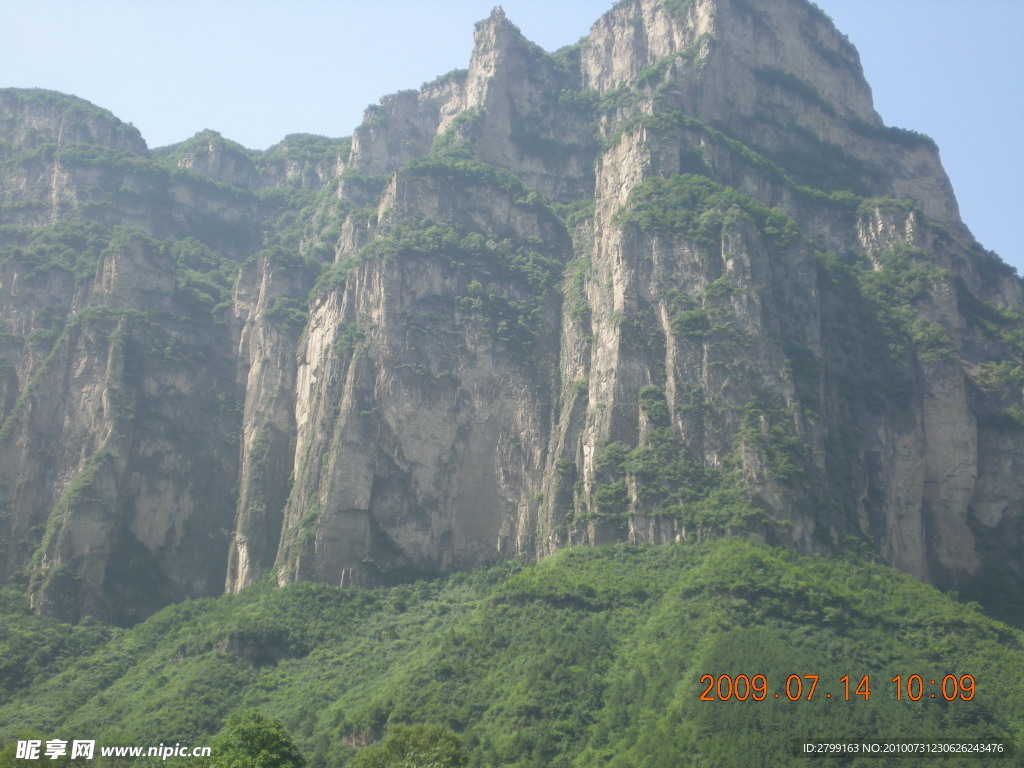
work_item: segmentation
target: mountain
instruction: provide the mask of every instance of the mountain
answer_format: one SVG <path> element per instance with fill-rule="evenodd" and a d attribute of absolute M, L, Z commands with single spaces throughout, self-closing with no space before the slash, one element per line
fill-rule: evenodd
<path fill-rule="evenodd" d="M 872 556 L 924 581 L 1002 606 L 1014 606 L 1024 587 L 1024 285 L 1013 269 L 973 241 L 930 138 L 881 123 L 852 45 L 806 0 L 780 0 L 768 9 L 746 0 L 624 0 L 607 13 L 578 44 L 550 55 L 527 41 L 499 8 L 477 25 L 470 66 L 372 106 L 350 140 L 293 134 L 265 152 L 252 152 L 208 130 L 177 146 L 149 150 L 136 129 L 81 99 L 45 91 L 0 90 L 0 521 L 3 579 L 30 594 L 33 611 L 72 621 L 88 616 L 127 625 L 185 598 L 236 592 L 263 579 L 371 586 L 508 559 L 536 561 L 570 547 L 616 542 L 660 543 L 736 534 L 806 552 Z"/>

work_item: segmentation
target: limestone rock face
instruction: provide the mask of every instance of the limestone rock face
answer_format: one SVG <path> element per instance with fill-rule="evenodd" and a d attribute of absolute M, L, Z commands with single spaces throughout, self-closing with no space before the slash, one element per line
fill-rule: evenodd
<path fill-rule="evenodd" d="M 859 553 L 983 601 L 1021 594 L 1024 575 L 1024 283 L 970 236 L 930 138 L 881 123 L 853 47 L 820 10 L 803 0 L 626 0 L 615 5 L 577 45 L 549 55 L 526 39 L 499 7 L 476 26 L 469 67 L 371 106 L 350 140 L 293 134 L 265 152 L 252 152 L 211 132 L 151 153 L 135 130 L 86 102 L 44 91 L 0 91 L 0 520 L 4 578 L 28 590 L 38 611 L 72 619 L 88 614 L 129 623 L 176 599 L 241 589 L 265 577 L 359 586 L 468 567 L 500 558 L 535 560 L 568 546 L 745 535 L 808 551 Z"/>
<path fill-rule="evenodd" d="M 175 152 L 177 167 L 188 169 L 218 182 L 248 189 L 253 189 L 258 185 L 256 168 L 244 147 L 225 140 L 214 131 L 205 131 L 196 135 Z"/>
<path fill-rule="evenodd" d="M 7 506 L 4 568 L 8 579 L 26 577 L 36 609 L 71 620 L 90 614 L 125 622 L 137 620 L 170 601 L 211 592 L 220 580 L 237 462 L 232 436 L 233 362 L 220 356 L 217 330 L 192 323 L 186 303 L 176 296 L 170 261 L 154 242 L 137 233 L 113 242 L 98 260 L 92 281 L 56 280 L 14 257 L 7 265 L 2 291 L 6 328 L 21 327 L 28 333 L 5 343 L 5 368 L 10 397 L 5 397 L 0 472 Z"/>
<path fill-rule="evenodd" d="M 124 123 L 107 110 L 101 109 L 83 100 L 71 98 L 55 92 L 39 90 L 4 89 L 0 94 L 0 123 L 3 127 L 4 140 L 24 150 L 32 150 L 52 144 L 57 146 L 76 144 L 95 145 L 136 155 L 147 154 L 146 144 L 137 129 Z"/>

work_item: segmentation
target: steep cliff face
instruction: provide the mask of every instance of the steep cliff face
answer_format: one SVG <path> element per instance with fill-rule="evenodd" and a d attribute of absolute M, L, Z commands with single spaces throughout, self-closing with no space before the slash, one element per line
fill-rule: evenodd
<path fill-rule="evenodd" d="M 778 164 L 797 182 L 828 191 L 843 189 L 870 196 L 882 195 L 913 200 L 931 220 L 948 225 L 960 223 L 956 202 L 932 141 L 913 132 L 885 127 L 876 112 L 855 49 L 820 10 L 801 0 L 784 0 L 768 9 L 746 0 L 696 0 L 656 3 L 633 0 L 619 4 L 596 24 L 580 47 L 582 85 L 602 94 L 615 94 L 619 109 L 610 122 L 626 113 L 666 112 L 675 109 L 727 133 Z"/>
<path fill-rule="evenodd" d="M 241 460 L 237 509 L 226 577 L 226 587 L 229 591 L 258 580 L 264 569 L 274 562 L 281 533 L 281 511 L 285 502 L 295 454 L 295 346 L 305 318 L 295 316 L 294 302 L 288 297 L 308 292 L 310 280 L 304 266 L 280 252 L 269 252 L 242 267 L 233 294 L 234 316 L 239 324 L 237 354 L 242 367 L 238 383 L 245 393 L 240 437 Z"/>
<path fill-rule="evenodd" d="M 358 584 L 472 566 L 499 557 L 539 558 L 562 547 L 618 540 L 646 542 L 739 533 L 808 550 L 869 553 L 936 584 L 1007 596 L 1024 588 L 1024 288 L 1012 270 L 972 241 L 930 139 L 881 124 L 854 50 L 819 10 L 802 0 L 785 0 L 765 10 L 743 0 L 625 0 L 608 12 L 579 44 L 550 56 L 525 39 L 499 8 L 477 26 L 470 67 L 372 106 L 350 141 L 295 135 L 261 154 L 209 132 L 153 153 L 109 113 L 53 93 L 0 92 L 3 210 L 0 322 L 4 323 L 0 466 L 6 578 L 25 583 L 40 610 L 71 617 L 90 612 L 129 622 L 171 599 L 245 587 L 265 576 Z"/>
<path fill-rule="evenodd" d="M 228 329 L 210 310 L 237 272 L 237 255 L 251 240 L 254 199 L 232 189 L 212 186 L 201 177 L 174 175 L 151 161 L 137 134 L 103 111 L 68 97 L 32 92 L 3 92 L 3 124 L 15 126 L 3 151 L 4 209 L 0 303 L 4 333 L 4 392 L 0 448 L 5 578 L 25 583 L 38 610 L 74 620 L 87 613 L 130 623 L 168 602 L 217 591 L 222 586 L 237 472 L 237 427 L 241 399 Z M 212 251 L 199 237 L 232 255 Z"/>
<path fill-rule="evenodd" d="M 77 281 L 54 267 L 38 270 L 15 256 L 6 264 L 1 286 L 6 326 L 23 328 L 26 335 L 9 334 L 4 366 L 18 398 L 5 400 L 1 470 L 5 498 L 5 573 L 27 579 L 38 609 L 71 619 L 87 613 L 135 621 L 166 602 L 210 592 L 220 577 L 235 473 L 233 363 L 221 355 L 217 327 L 196 322 L 186 297 L 177 295 L 169 254 L 142 234 L 116 234 L 96 261 L 94 278 Z"/>
<path fill-rule="evenodd" d="M 478 563 L 494 556 L 532 553 L 529 519 L 535 515 L 548 426 L 550 393 L 558 365 L 556 275 L 571 246 L 561 224 L 545 205 L 526 201 L 523 187 L 508 180 L 508 190 L 494 184 L 487 165 L 462 169 L 439 163 L 414 165 L 397 173 L 382 195 L 372 249 L 375 256 L 352 265 L 342 288 L 317 292 L 300 361 L 296 409 L 298 431 L 295 487 L 286 509 L 281 578 L 363 579 L 363 560 L 373 559 L 373 567 L 432 571 Z"/>

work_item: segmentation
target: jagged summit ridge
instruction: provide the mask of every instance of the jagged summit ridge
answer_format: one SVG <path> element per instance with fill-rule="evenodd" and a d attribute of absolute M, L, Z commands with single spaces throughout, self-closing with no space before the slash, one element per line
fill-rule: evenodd
<path fill-rule="evenodd" d="M 588 35 L 556 65 L 501 13 L 479 23 L 465 89 L 439 109 L 438 134 L 464 109 L 481 108 L 490 93 L 500 94 L 482 119 L 499 121 L 478 149 L 495 165 L 520 168 L 527 160 L 522 146 L 508 146 L 507 112 L 513 108 L 521 121 L 534 123 L 542 140 L 557 134 L 532 108 L 565 120 L 565 113 L 539 97 L 545 88 L 582 89 L 615 104 L 617 108 L 602 118 L 602 136 L 610 136 L 624 121 L 647 114 L 677 112 L 724 130 L 777 163 L 800 183 L 840 188 L 913 200 L 929 217 L 948 226 L 962 227 L 955 198 L 932 142 L 912 132 L 886 128 L 874 110 L 856 50 L 819 9 L 802 0 L 787 0 L 768 12 L 744 0 L 695 0 L 679 3 L 656 0 L 632 0 L 618 4 L 595 24 Z M 528 74 L 538 76 L 549 70 L 531 105 L 524 100 L 531 90 Z M 550 194 L 555 191 L 536 178 L 526 182 Z M 816 167 L 837 169 L 839 174 L 815 174 Z M 583 139 L 570 136 L 569 147 Z"/>
<path fill-rule="evenodd" d="M 969 236 L 930 140 L 881 125 L 852 45 L 808 2 L 786 0 L 766 9 L 742 0 L 626 0 L 607 12 L 578 45 L 550 55 L 526 39 L 499 8 L 476 26 L 469 68 L 371 106 L 350 140 L 294 135 L 265 153 L 252 153 L 211 132 L 150 153 L 107 115 L 69 144 L 58 143 L 60 114 L 86 108 L 28 92 L 0 92 L 1 322 L 0 477 L 5 578 L 25 584 L 38 610 L 72 619 L 88 613 L 129 623 L 171 600 L 244 588 L 264 577 L 356 585 L 468 567 L 497 558 L 538 559 L 561 548 L 620 540 L 654 543 L 735 533 L 816 552 L 867 551 L 920 578 L 967 591 L 986 583 L 1010 595 L 1022 588 L 1024 441 L 1022 282 Z"/>

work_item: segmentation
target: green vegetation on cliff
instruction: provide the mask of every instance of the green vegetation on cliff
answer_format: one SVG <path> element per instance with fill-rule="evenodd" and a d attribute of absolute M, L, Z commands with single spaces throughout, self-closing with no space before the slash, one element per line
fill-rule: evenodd
<path fill-rule="evenodd" d="M 630 194 L 629 203 L 615 215 L 615 223 L 623 227 L 636 226 L 640 231 L 682 236 L 706 247 L 717 247 L 724 235 L 734 231 L 745 222 L 752 222 L 764 235 L 775 252 L 782 252 L 798 243 L 799 231 L 795 221 L 777 208 L 770 208 L 750 197 L 700 175 L 680 174 L 668 178 L 654 177 L 637 186 Z"/>

